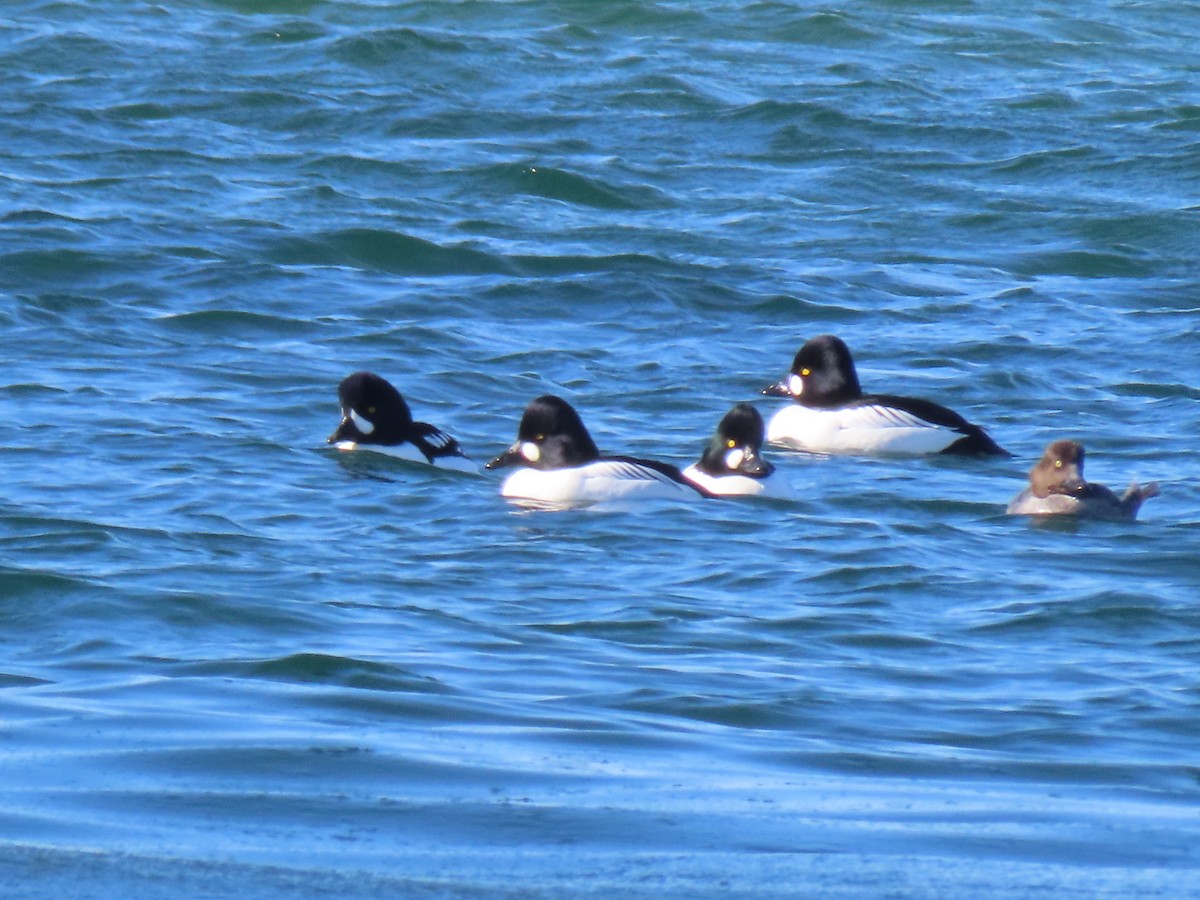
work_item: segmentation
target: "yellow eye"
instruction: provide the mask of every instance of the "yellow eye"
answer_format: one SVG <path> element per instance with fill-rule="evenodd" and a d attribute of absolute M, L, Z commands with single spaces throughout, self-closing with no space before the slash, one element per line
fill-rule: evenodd
<path fill-rule="evenodd" d="M 367 414 L 370 415 L 374 415 L 377 409 L 373 406 L 369 406 L 367 409 Z"/>
<path fill-rule="evenodd" d="M 727 448 L 733 449 L 736 445 L 736 440 L 730 439 L 726 441 Z"/>
<path fill-rule="evenodd" d="M 801 375 L 806 377 L 810 375 L 812 371 L 808 368 L 803 368 L 800 373 Z"/>
<path fill-rule="evenodd" d="M 1055 463 L 1055 467 L 1058 468 L 1062 468 L 1063 466 L 1063 461 L 1061 460 L 1056 460 Z"/>
<path fill-rule="evenodd" d="M 535 436 L 534 441 L 537 442 L 541 442 L 545 440 L 545 438 L 544 434 L 539 434 Z"/>

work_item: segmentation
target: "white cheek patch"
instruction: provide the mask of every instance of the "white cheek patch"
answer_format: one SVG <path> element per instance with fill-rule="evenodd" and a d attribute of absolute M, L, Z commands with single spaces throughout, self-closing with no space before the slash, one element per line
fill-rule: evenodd
<path fill-rule="evenodd" d="M 369 421 L 359 414 L 352 407 L 349 412 L 349 416 L 357 429 L 364 435 L 369 435 L 373 432 L 375 428 L 374 424 Z"/>
<path fill-rule="evenodd" d="M 728 468 L 732 470 L 737 470 L 745 458 L 745 452 L 740 448 L 736 448 L 727 452 L 725 456 L 725 463 Z"/>
<path fill-rule="evenodd" d="M 540 450 L 537 445 L 531 442 L 523 442 L 520 446 L 520 454 L 526 460 L 531 463 L 536 463 L 540 458 Z"/>
<path fill-rule="evenodd" d="M 802 395 L 803 389 L 803 380 L 800 375 L 793 374 L 789 377 L 788 384 L 788 388 L 791 394 L 798 397 Z"/>

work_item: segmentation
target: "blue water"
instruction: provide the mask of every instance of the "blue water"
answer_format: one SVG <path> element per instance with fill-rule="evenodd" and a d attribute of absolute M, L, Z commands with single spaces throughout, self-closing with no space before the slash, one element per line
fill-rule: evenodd
<path fill-rule="evenodd" d="M 961 0 L 921 3 L 424 2 L 12 0 L 0 16 L 0 461 L 0 882 L 5 897 L 926 896 L 1200 896 L 1200 334 L 1200 17 L 1194 4 L 1051 0 L 1023 10 Z M 360 368 L 380 372 L 481 462 L 510 444 L 527 400 L 550 391 L 576 404 L 603 450 L 691 463 L 733 402 L 761 399 L 805 338 L 829 331 L 851 344 L 866 389 L 935 398 L 989 429 L 1013 460 L 868 460 L 770 452 L 800 499 L 528 512 L 498 497 L 499 481 L 327 450 L 340 378 Z M 1120 488 L 1133 478 L 1162 484 L 1137 523 L 1035 523 L 1002 515 L 1046 443 L 1062 436 L 1086 443 L 1089 478 Z"/>

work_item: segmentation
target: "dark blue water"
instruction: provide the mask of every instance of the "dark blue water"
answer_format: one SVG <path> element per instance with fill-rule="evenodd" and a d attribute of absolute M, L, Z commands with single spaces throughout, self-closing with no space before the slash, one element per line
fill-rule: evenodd
<path fill-rule="evenodd" d="M 1200 75 L 1198 11 L 1192 3 L 1050 2 L 1024 11 L 959 0 L 917 4 L 458 2 L 196 1 L 156 5 L 15 0 L 0 15 L 0 789 L 0 884 L 6 897 L 489 896 L 1180 896 L 1200 894 L 1200 404 Z M 934 398 L 982 424 L 1016 456 L 1010 461 L 830 459 L 773 451 L 800 499 L 527 512 L 498 498 L 499 481 L 326 450 L 340 378 L 358 368 L 378 371 L 482 461 L 509 445 L 526 401 L 552 391 L 576 404 L 603 450 L 693 462 L 724 411 L 777 381 L 804 339 L 832 331 L 851 344 L 866 389 Z M 1002 514 L 1046 443 L 1062 436 L 1086 443 L 1089 478 L 1120 488 L 1133 478 L 1162 484 L 1137 523 L 1032 523 Z"/>

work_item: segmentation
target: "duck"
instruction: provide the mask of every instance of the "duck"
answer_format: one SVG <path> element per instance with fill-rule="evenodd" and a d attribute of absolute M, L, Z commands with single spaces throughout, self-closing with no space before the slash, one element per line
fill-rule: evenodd
<path fill-rule="evenodd" d="M 503 497 L 552 505 L 588 503 L 635 498 L 669 498 L 689 500 L 708 496 L 705 491 L 685 479 L 677 467 L 660 461 L 624 456 L 602 456 L 577 411 L 565 399 L 548 394 L 536 398 L 527 405 L 520 420 L 516 441 L 507 449 L 485 464 L 485 469 L 494 470 L 514 466 L 518 468 L 503 481 L 500 492 Z"/>
<path fill-rule="evenodd" d="M 1139 488 L 1135 480 L 1120 497 L 1104 485 L 1086 482 L 1083 474 L 1085 449 L 1081 443 L 1066 438 L 1049 443 L 1040 459 L 1029 472 L 1029 486 L 1016 496 L 1007 507 L 1007 514 L 1039 516 L 1060 515 L 1109 520 L 1134 520 L 1145 500 L 1158 495 L 1160 487 L 1156 481 Z"/>
<path fill-rule="evenodd" d="M 775 466 L 763 458 L 764 422 L 758 410 L 750 404 L 742 402 L 732 407 L 722 419 L 699 460 L 682 470 L 683 477 L 713 496 L 721 497 L 740 496 L 763 496 L 777 498 L 790 498 L 793 494 L 791 487 L 776 471 Z"/>
<path fill-rule="evenodd" d="M 342 419 L 327 441 L 339 450 L 370 450 L 405 460 L 463 472 L 478 472 L 478 465 L 465 454 L 457 440 L 436 426 L 423 422 L 414 421 L 408 405 L 401 394 L 389 381 L 372 372 L 360 371 L 347 376 L 337 386 Z"/>
<path fill-rule="evenodd" d="M 849 348 L 841 338 L 828 334 L 809 339 L 796 354 L 788 377 L 763 389 L 761 394 L 789 398 L 794 402 L 777 411 L 768 424 L 767 441 L 772 444 L 816 453 L 874 455 L 917 455 L 950 454 L 986 456 L 1011 456 L 979 426 L 971 423 L 957 413 L 928 400 L 884 394 L 863 394 Z"/>

